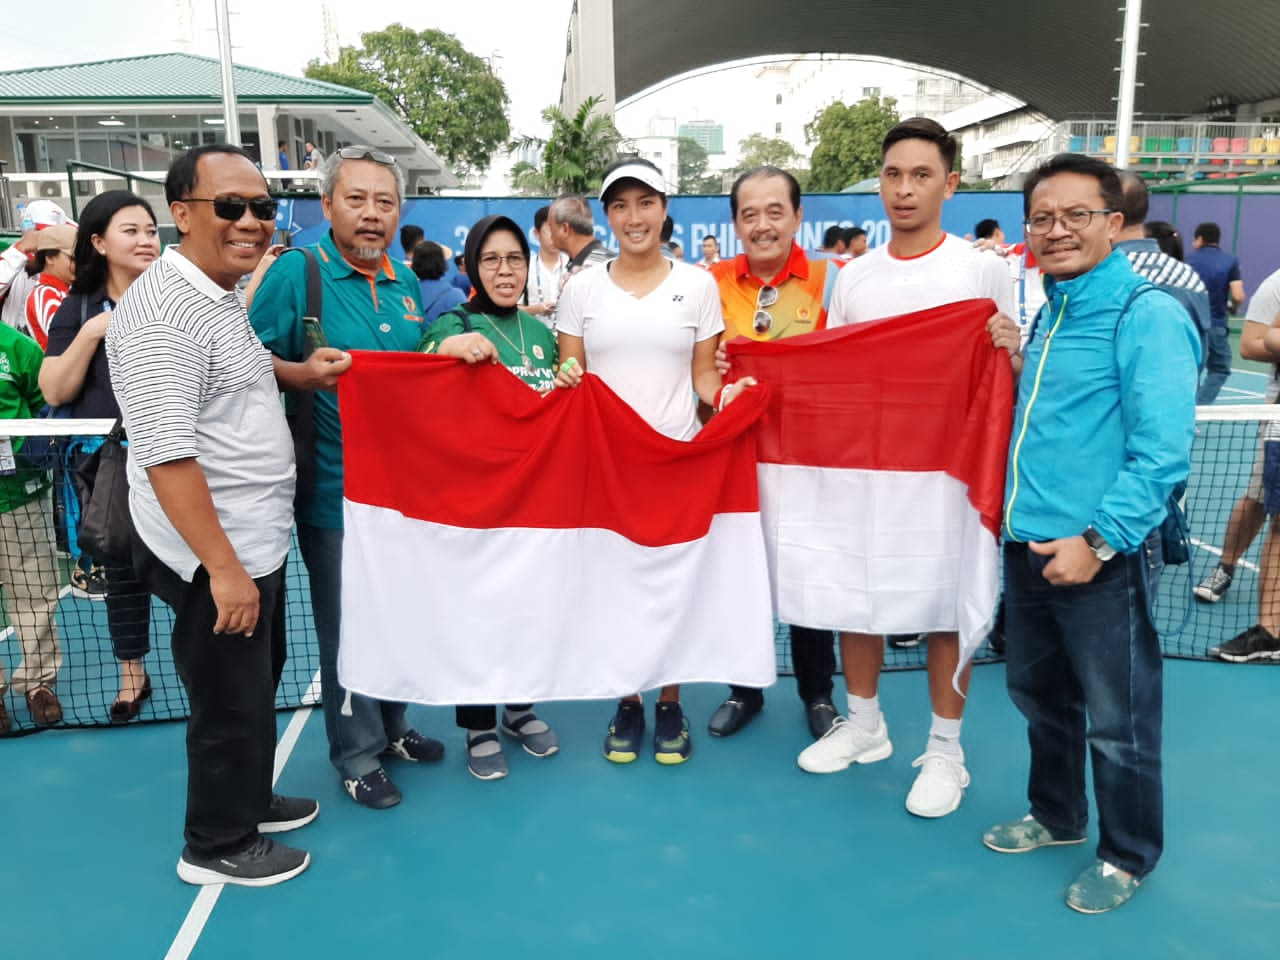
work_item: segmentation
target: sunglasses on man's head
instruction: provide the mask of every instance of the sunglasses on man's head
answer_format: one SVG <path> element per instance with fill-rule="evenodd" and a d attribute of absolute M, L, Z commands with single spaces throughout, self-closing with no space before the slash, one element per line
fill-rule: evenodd
<path fill-rule="evenodd" d="M 394 166 L 396 162 L 393 156 L 385 152 L 365 147 L 344 147 L 337 151 L 338 156 L 345 160 L 370 160 L 377 163 L 389 166 Z"/>
<path fill-rule="evenodd" d="M 183 198 L 182 202 L 207 202 L 212 204 L 214 213 L 219 219 L 235 222 L 243 218 L 246 208 L 260 221 L 275 221 L 278 205 L 277 200 L 270 198 L 245 199 L 239 198 L 201 198 L 189 197 Z"/>

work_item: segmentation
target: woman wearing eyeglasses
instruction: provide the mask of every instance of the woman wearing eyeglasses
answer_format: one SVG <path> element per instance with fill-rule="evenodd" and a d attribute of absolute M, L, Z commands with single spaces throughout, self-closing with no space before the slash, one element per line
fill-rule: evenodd
<path fill-rule="evenodd" d="M 658 168 L 644 160 L 630 159 L 617 163 L 606 172 L 600 198 L 620 249 L 617 258 L 573 277 L 566 286 L 557 309 L 561 356 L 600 377 L 658 432 L 677 440 L 691 440 L 700 428 L 697 412 L 698 399 L 721 408 L 754 381 L 747 377 L 723 389 L 715 363 L 716 344 L 724 326 L 716 283 L 705 270 L 663 256 L 661 234 L 667 214 L 666 184 Z M 679 699 L 679 685 L 664 686 L 657 705 L 653 746 L 655 759 L 662 764 L 681 764 L 691 756 L 692 742 Z M 604 743 L 605 758 L 616 763 L 632 763 L 640 753 L 645 727 L 643 705 L 638 695 L 621 700 Z"/>
<path fill-rule="evenodd" d="M 113 308 L 125 291 L 160 254 L 160 243 L 154 215 L 148 202 L 128 191 L 113 190 L 93 198 L 83 210 L 75 252 L 76 274 L 68 295 L 52 318 L 45 357 L 38 380 L 47 403 L 70 407 L 71 417 L 113 419 L 121 415 L 110 380 L 104 339 Z M 120 662 L 120 688 L 108 714 L 113 722 L 126 722 L 137 717 L 152 688 L 142 658 L 149 652 L 150 596 L 127 565 L 105 565 L 100 575 L 105 582 L 108 629 L 114 655 Z M 81 457 L 92 451 L 82 447 Z"/>
<path fill-rule="evenodd" d="M 485 216 L 469 232 L 463 253 L 468 275 L 475 285 L 475 293 L 467 303 L 439 317 L 424 335 L 419 350 L 458 358 L 470 363 L 493 362 L 500 363 L 534 390 L 544 393 L 556 386 L 558 358 L 556 338 L 544 324 L 518 307 L 528 280 L 530 249 L 523 232 L 513 220 L 504 216 Z M 467 760 L 469 772 L 482 780 L 505 778 L 509 771 L 498 735 L 497 707 L 490 705 L 467 705 L 456 707 L 456 724 L 467 731 Z M 536 757 L 549 757 L 558 751 L 558 739 L 553 730 L 533 713 L 532 704 L 508 704 L 503 712 L 501 732 L 520 741 L 526 752 Z M 565 371 L 566 383 L 576 383 L 582 372 Z"/>

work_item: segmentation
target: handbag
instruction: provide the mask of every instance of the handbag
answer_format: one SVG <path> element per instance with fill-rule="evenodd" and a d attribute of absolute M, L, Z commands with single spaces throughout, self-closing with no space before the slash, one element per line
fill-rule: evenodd
<path fill-rule="evenodd" d="M 127 473 L 127 449 L 121 417 L 116 422 L 101 446 L 80 468 L 80 477 L 89 494 L 83 502 L 78 537 L 81 548 L 96 560 L 112 564 L 128 565 L 131 561 L 131 546 L 133 527 L 129 506 L 129 483 Z"/>

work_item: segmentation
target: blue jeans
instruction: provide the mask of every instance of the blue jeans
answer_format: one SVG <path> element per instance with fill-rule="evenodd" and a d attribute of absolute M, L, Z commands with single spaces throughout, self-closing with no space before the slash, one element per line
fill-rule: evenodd
<path fill-rule="evenodd" d="M 1197 392 L 1196 401 L 1198 405 L 1212 404 L 1231 373 L 1232 356 L 1228 336 L 1228 330 L 1225 325 L 1221 327 L 1213 326 L 1208 333 L 1207 342 L 1208 351 L 1204 367 L 1205 373 L 1204 379 Z"/>
<path fill-rule="evenodd" d="M 1146 544 L 1132 555 L 1118 555 L 1104 565 L 1091 583 L 1065 587 L 1053 586 L 1042 575 L 1048 559 L 1019 544 L 1004 545 L 1007 685 L 1011 699 L 1027 720 L 1030 749 L 1029 801 L 1031 814 L 1059 839 L 1085 835 L 1089 805 L 1085 790 L 1085 744 L 1089 744 L 1100 832 L 1097 857 L 1141 878 L 1154 869 L 1163 849 L 1163 815 L 1161 766 L 1162 664 L 1159 639 L 1150 615 L 1149 566 L 1158 562 Z"/>
<path fill-rule="evenodd" d="M 348 692 L 339 684 L 337 670 L 341 617 L 341 580 L 343 531 L 319 528 L 299 522 L 297 526 L 300 551 L 309 574 L 312 609 L 319 650 L 324 721 L 330 748 L 330 760 L 343 779 L 355 779 L 373 772 L 381 766 L 378 755 L 390 742 L 403 736 L 409 729 L 405 715 L 406 704 L 398 702 L 382 701 L 356 694 L 350 696 L 350 716 L 342 713 Z"/>

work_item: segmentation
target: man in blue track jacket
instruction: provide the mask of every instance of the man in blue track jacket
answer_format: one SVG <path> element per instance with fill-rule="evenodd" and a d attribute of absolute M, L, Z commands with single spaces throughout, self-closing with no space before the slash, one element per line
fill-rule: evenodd
<path fill-rule="evenodd" d="M 1189 474 L 1200 339 L 1186 308 L 1135 273 L 1125 255 L 1111 247 L 1123 221 L 1121 181 L 1108 163 L 1064 153 L 1034 171 L 1024 187 L 1025 232 L 1046 278 L 1047 301 L 1037 316 L 1026 350 L 1008 462 L 1004 524 L 1007 684 L 1012 700 L 1027 719 L 1030 746 L 1029 815 L 989 829 L 983 843 L 998 852 L 1019 853 L 1050 845 L 1083 843 L 1086 835 L 1085 746 L 1090 746 L 1100 834 L 1097 858 L 1067 890 L 1067 905 L 1083 913 L 1100 913 L 1124 904 L 1155 866 L 1163 847 L 1161 751 L 1162 691 L 1160 642 L 1150 615 L 1150 575 L 1160 560 L 1157 534 L 1171 490 Z"/>

